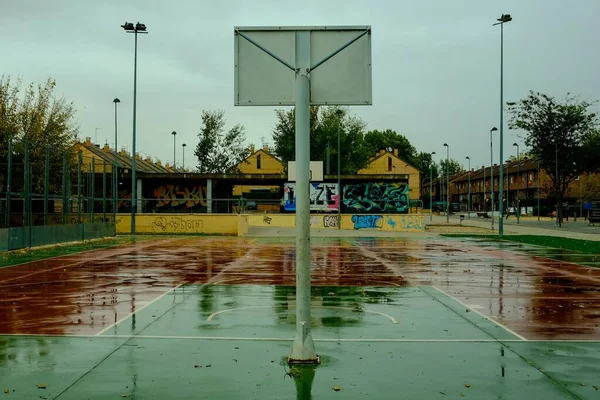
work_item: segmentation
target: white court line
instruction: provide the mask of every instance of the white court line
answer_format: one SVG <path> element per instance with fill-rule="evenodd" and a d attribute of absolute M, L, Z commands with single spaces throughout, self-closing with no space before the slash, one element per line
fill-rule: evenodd
<path fill-rule="evenodd" d="M 266 308 L 270 308 L 273 306 L 250 306 L 246 307 L 242 307 L 222 310 L 213 313 L 208 316 L 207 321 L 212 321 L 214 317 L 220 314 L 241 310 L 254 309 Z M 398 324 L 398 321 L 393 317 L 387 314 L 380 312 L 369 310 L 364 309 L 359 311 L 362 312 L 375 314 L 387 317 L 394 324 Z M 340 309 L 343 310 L 358 311 L 352 308 L 341 307 L 331 306 L 319 306 L 313 305 L 312 308 Z"/>
<path fill-rule="evenodd" d="M 158 301 L 170 293 L 173 292 L 184 284 L 180 284 L 170 289 L 158 297 L 136 310 L 130 313 L 124 317 L 120 319 L 114 323 L 106 327 L 94 335 L 96 336 L 100 336 L 107 331 L 113 328 L 122 322 L 126 320 L 136 313 L 140 312 L 149 306 Z"/>
<path fill-rule="evenodd" d="M 10 334 L 0 334 L 0 337 L 29 337 L 36 338 L 40 337 L 51 338 L 71 338 L 94 339 L 143 339 L 190 340 L 243 341 L 293 341 L 293 338 L 253 337 L 199 336 L 132 335 L 107 335 L 103 336 L 91 335 L 63 335 L 23 334 L 14 333 Z M 490 339 L 420 339 L 416 338 L 412 339 L 382 338 L 314 338 L 313 340 L 317 342 L 404 342 L 409 343 L 413 342 L 418 343 L 422 342 L 429 343 L 491 343 L 522 343 L 524 340 L 516 339 L 508 339 L 504 340 Z M 537 343 L 541 344 L 550 343 L 581 343 L 600 344 L 600 340 L 527 340 L 528 343 Z"/>
<path fill-rule="evenodd" d="M 484 307 L 478 304 L 468 304 L 467 307 L 473 309 L 483 309 Z"/>
<path fill-rule="evenodd" d="M 430 286 L 441 293 L 457 302 L 486 319 L 489 321 L 502 328 L 511 334 L 523 341 L 529 340 L 517 333 L 512 330 L 480 312 L 475 309 L 471 308 L 471 307 L 455 297 L 434 286 Z"/>

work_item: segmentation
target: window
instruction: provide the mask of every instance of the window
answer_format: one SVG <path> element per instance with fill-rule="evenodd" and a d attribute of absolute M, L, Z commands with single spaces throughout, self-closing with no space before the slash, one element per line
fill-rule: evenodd
<path fill-rule="evenodd" d="M 390 157 L 388 157 L 388 171 L 392 171 L 392 158 Z"/>
<path fill-rule="evenodd" d="M 257 155 L 257 169 L 261 169 L 261 155 L 259 155 L 261 154 Z"/>

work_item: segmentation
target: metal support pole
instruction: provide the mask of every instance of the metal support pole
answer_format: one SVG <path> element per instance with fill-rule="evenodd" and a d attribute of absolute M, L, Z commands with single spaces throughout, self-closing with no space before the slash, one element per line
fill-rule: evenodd
<path fill-rule="evenodd" d="M 519 225 L 520 221 L 520 201 L 519 194 L 520 178 L 519 180 L 520 172 L 520 151 L 518 145 L 517 147 L 517 184 L 516 199 L 517 211 L 516 209 L 517 218 L 517 222 Z M 508 187 L 508 182 L 507 185 Z"/>
<path fill-rule="evenodd" d="M 103 160 L 103 187 L 102 192 L 103 190 L 102 197 L 103 221 L 101 222 L 105 223 L 106 221 L 106 160 Z"/>
<path fill-rule="evenodd" d="M 82 166 L 83 156 L 81 150 L 78 155 L 78 160 L 77 181 L 78 205 L 78 224 L 82 223 L 81 217 L 81 213 L 82 209 L 81 210 L 82 196 L 81 184 L 82 182 Z"/>
<path fill-rule="evenodd" d="M 481 166 L 483 167 L 483 201 L 484 211 L 487 211 L 485 205 L 485 197 L 486 193 L 485 182 L 486 173 L 485 172 L 485 166 Z"/>
<path fill-rule="evenodd" d="M 62 166 L 62 204 L 63 202 L 62 209 L 62 217 L 63 225 L 67 223 L 68 202 L 67 193 L 68 195 L 67 182 L 70 182 L 70 179 L 67 179 L 67 158 L 66 153 L 63 153 Z"/>
<path fill-rule="evenodd" d="M 6 222 L 6 228 L 10 228 L 11 212 L 11 205 L 12 183 L 12 152 L 13 154 L 12 145 L 12 137 L 9 137 L 8 140 L 7 173 L 8 171 L 7 180 L 7 190 L 6 199 L 7 203 L 6 208 L 6 213 L 7 217 Z"/>
<path fill-rule="evenodd" d="M 432 210 L 433 206 L 432 199 L 432 172 L 431 161 L 429 166 L 430 172 L 430 221 L 432 221 Z"/>
<path fill-rule="evenodd" d="M 555 138 L 555 192 L 557 212 L 556 224 L 560 226 L 561 210 L 562 206 L 563 205 L 559 203 L 558 193 L 560 185 L 558 167 L 558 141 L 556 137 Z"/>
<path fill-rule="evenodd" d="M 340 131 L 341 125 L 340 121 L 338 121 L 337 138 L 338 143 L 337 144 L 337 167 L 338 199 L 338 230 L 341 230 L 341 213 L 342 201 L 343 193 L 341 185 L 341 129 Z"/>
<path fill-rule="evenodd" d="M 308 73 L 310 66 L 310 39 L 309 32 L 296 32 L 296 64 L 299 69 L 296 75 L 295 107 L 296 177 L 296 209 L 295 213 L 296 221 L 296 335 L 288 362 L 314 364 L 319 362 L 311 332 L 311 311 L 310 307 L 311 293 L 310 238 L 310 200 L 309 196 L 310 162 L 310 83 Z"/>
<path fill-rule="evenodd" d="M 31 186 L 30 158 L 30 144 L 28 140 L 25 143 L 24 172 L 24 211 L 25 217 L 24 224 L 28 229 L 28 247 L 31 247 L 31 192 L 30 194 Z"/>
<path fill-rule="evenodd" d="M 118 201 L 118 116 L 117 112 L 118 104 L 121 101 L 116 97 L 113 101 L 115 105 L 115 145 L 114 164 L 112 168 L 113 190 L 112 189 L 113 201 L 113 221 L 116 225 L 116 217 Z"/>
<path fill-rule="evenodd" d="M 45 153 L 45 159 L 44 190 L 44 225 L 48 225 L 48 200 L 49 192 L 48 194 L 49 189 L 50 181 L 49 183 L 50 177 L 50 150 L 49 146 L 46 146 Z"/>
<path fill-rule="evenodd" d="M 499 214 L 500 216 L 498 226 L 498 233 L 501 238 L 503 234 L 503 217 L 502 219 L 504 203 L 503 202 L 503 162 L 504 158 L 503 153 L 503 89 L 503 24 L 501 24 L 501 66 L 500 99 L 500 144 L 499 142 L 500 149 L 499 162 L 500 166 L 499 187 Z"/>
<path fill-rule="evenodd" d="M 495 203 L 494 194 L 494 182 L 493 175 L 494 177 L 493 170 L 494 166 L 493 161 L 493 148 L 492 131 L 490 131 L 490 152 L 491 158 L 490 162 L 491 166 L 490 171 L 490 178 L 491 200 L 491 226 L 492 232 L 494 229 L 494 214 L 493 216 Z M 501 199 L 502 196 L 502 192 L 501 189 L 499 195 Z M 500 221 L 502 221 L 502 216 L 500 213 Z"/>
<path fill-rule="evenodd" d="M 468 218 L 470 218 L 471 206 L 471 184 L 470 177 L 471 173 L 470 162 L 470 158 L 466 158 L 468 159 Z"/>
<path fill-rule="evenodd" d="M 538 156 L 538 223 L 540 219 L 540 186 L 542 183 L 540 176 L 540 160 Z"/>
<path fill-rule="evenodd" d="M 447 148 L 446 169 L 446 202 L 447 204 L 446 209 L 447 223 L 449 223 L 450 198 L 449 187 L 449 146 L 446 142 L 443 146 Z"/>
<path fill-rule="evenodd" d="M 134 85 L 133 108 L 133 128 L 132 151 L 132 163 L 131 186 L 131 234 L 135 236 L 135 232 L 136 220 L 135 222 L 137 200 L 136 193 L 136 122 L 136 110 L 137 88 L 137 38 L 138 34 L 136 29 L 134 33 L 135 40 L 134 55 Z"/>
<path fill-rule="evenodd" d="M 330 139 L 328 139 L 326 151 L 326 175 L 330 175 L 331 173 L 330 165 L 331 157 Z"/>
<path fill-rule="evenodd" d="M 90 223 L 94 223 L 95 213 L 95 162 L 95 158 L 92 158 L 91 162 L 90 187 L 90 199 L 91 199 L 90 203 L 91 207 L 90 214 Z"/>

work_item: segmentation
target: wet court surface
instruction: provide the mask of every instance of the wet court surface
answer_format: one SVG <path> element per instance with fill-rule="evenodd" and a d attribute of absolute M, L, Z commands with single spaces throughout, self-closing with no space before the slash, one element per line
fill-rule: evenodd
<path fill-rule="evenodd" d="M 290 239 L 192 238 L 188 237 L 151 240 L 27 263 L 0 269 L 0 390 L 8 390 L 7 398 L 53 398 L 68 399 L 101 398 L 264 398 L 313 398 L 390 398 L 557 399 L 600 398 L 600 272 L 597 255 L 584 255 L 532 246 L 473 240 L 424 237 L 412 239 L 313 238 L 312 330 L 322 363 L 318 368 L 289 369 L 285 362 L 295 331 L 294 246 Z"/>

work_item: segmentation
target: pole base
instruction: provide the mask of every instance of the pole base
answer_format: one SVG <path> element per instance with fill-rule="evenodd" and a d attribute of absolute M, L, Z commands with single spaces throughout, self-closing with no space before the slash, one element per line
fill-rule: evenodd
<path fill-rule="evenodd" d="M 306 321 L 302 321 L 297 327 L 297 333 L 295 338 L 290 356 L 288 358 L 288 364 L 320 364 L 320 359 L 316 353 L 314 343 L 310 329 L 310 323 Z"/>

